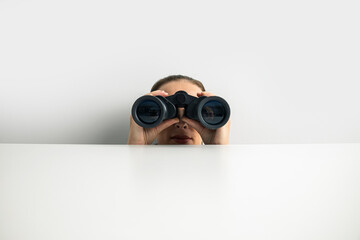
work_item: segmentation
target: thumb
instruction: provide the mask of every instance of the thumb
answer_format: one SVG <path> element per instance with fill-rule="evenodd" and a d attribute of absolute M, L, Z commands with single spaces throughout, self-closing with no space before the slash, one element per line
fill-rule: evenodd
<path fill-rule="evenodd" d="M 174 119 L 169 119 L 164 121 L 156 127 L 156 132 L 159 133 L 165 129 L 169 127 L 174 124 L 179 122 L 179 119 L 177 118 L 172 118 Z"/>

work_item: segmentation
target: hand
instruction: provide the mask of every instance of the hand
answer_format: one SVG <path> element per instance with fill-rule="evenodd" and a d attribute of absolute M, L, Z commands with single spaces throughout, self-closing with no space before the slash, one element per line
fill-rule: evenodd
<path fill-rule="evenodd" d="M 157 126 L 153 128 L 144 128 L 140 126 L 133 120 L 132 115 L 130 118 L 130 127 L 128 140 L 128 144 L 146 145 L 151 144 L 157 136 L 161 131 L 178 122 L 179 122 L 179 118 L 175 118 L 163 121 L 162 123 Z M 166 97 L 169 95 L 165 92 L 160 90 L 157 90 L 150 93 L 146 94 L 147 95 L 157 96 L 158 95 Z"/>
<path fill-rule="evenodd" d="M 187 124 L 193 128 L 199 133 L 202 138 L 203 142 L 206 144 L 229 144 L 230 120 L 229 118 L 228 122 L 222 127 L 214 130 L 206 128 L 199 122 L 195 120 L 190 119 L 186 117 L 182 117 L 182 121 L 186 122 Z M 215 96 L 215 95 L 209 92 L 202 92 L 197 94 L 198 97 L 205 96 Z"/>

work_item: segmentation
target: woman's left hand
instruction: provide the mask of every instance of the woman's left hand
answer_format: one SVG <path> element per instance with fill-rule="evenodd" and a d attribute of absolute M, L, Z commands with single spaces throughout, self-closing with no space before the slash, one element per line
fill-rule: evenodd
<path fill-rule="evenodd" d="M 230 118 L 228 121 L 223 127 L 214 130 L 206 128 L 199 122 L 195 120 L 190 119 L 184 116 L 181 119 L 193 128 L 201 135 L 202 139 L 205 144 L 229 144 L 230 121 Z M 198 97 L 205 96 L 215 96 L 215 95 L 209 92 L 202 92 L 197 94 Z"/>

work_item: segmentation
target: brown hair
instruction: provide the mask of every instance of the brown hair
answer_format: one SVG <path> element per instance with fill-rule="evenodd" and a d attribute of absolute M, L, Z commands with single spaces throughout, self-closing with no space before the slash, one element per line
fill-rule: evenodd
<path fill-rule="evenodd" d="M 151 93 L 152 92 L 156 90 L 159 90 L 162 85 L 167 83 L 169 82 L 176 81 L 184 79 L 191 82 L 192 83 L 196 85 L 203 91 L 205 91 L 205 89 L 202 83 L 199 81 L 187 76 L 181 75 L 171 75 L 169 76 L 159 80 L 155 83 L 151 89 Z"/>

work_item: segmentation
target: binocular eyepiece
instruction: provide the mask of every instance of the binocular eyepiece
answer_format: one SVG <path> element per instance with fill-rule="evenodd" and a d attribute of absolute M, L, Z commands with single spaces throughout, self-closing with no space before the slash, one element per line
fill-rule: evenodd
<path fill-rule="evenodd" d="M 225 125 L 229 119 L 230 115 L 230 108 L 227 102 L 223 98 L 216 96 L 208 96 L 210 97 L 203 96 L 198 98 L 187 94 L 185 91 L 179 91 L 172 95 L 167 97 L 146 95 L 141 97 L 136 100 L 132 107 L 132 116 L 135 122 L 140 126 L 146 128 L 150 128 L 155 127 L 165 120 L 177 117 L 178 112 L 178 108 L 185 108 L 184 115 L 188 118 L 199 121 L 203 126 L 209 129 L 216 129 Z"/>

